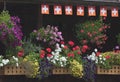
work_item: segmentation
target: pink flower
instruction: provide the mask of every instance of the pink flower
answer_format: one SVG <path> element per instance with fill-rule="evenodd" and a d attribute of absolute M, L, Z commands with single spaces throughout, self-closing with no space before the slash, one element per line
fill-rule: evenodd
<path fill-rule="evenodd" d="M 76 50 L 74 46 L 72 49 L 74 52 Z"/>
<path fill-rule="evenodd" d="M 92 23 L 92 27 L 93 26 L 96 24 Z"/>
<path fill-rule="evenodd" d="M 69 41 L 68 43 L 70 46 L 74 46 L 74 42 L 73 41 Z"/>
<path fill-rule="evenodd" d="M 80 30 L 81 33 L 84 33 L 84 30 Z"/>
<path fill-rule="evenodd" d="M 87 42 L 87 40 L 82 40 L 83 44 L 86 44 Z"/>

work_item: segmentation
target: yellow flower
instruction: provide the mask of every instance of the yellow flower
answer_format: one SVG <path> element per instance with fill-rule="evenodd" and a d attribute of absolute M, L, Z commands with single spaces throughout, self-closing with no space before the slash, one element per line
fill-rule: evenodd
<path fill-rule="evenodd" d="M 78 61 L 74 60 L 70 62 L 70 68 L 73 76 L 75 77 L 82 78 L 83 74 L 83 68 L 82 63 L 81 65 Z"/>

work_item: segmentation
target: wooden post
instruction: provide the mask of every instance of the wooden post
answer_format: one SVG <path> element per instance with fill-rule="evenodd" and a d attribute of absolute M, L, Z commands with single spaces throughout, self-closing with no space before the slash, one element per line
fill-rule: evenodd
<path fill-rule="evenodd" d="M 41 4 L 38 4 L 38 27 L 40 28 L 41 27 L 43 23 L 42 24 L 43 21 L 43 19 L 42 21 L 43 17 L 41 13 Z"/>

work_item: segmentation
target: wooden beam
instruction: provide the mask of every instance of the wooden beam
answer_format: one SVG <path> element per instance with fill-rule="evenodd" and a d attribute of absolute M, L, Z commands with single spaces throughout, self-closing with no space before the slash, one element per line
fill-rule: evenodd
<path fill-rule="evenodd" d="M 90 5 L 101 6 L 115 6 L 120 7 L 120 0 L 0 0 L 1 2 L 6 1 L 8 3 L 22 3 L 23 4 L 24 3 L 37 4 L 47 3 L 51 5 L 56 4 L 60 4 L 64 5 L 68 4 L 73 5 L 85 5 L 83 6 L 87 5 L 86 6 Z"/>

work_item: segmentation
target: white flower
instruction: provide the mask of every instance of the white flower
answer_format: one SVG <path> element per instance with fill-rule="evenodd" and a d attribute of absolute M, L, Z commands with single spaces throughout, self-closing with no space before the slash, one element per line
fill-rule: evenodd
<path fill-rule="evenodd" d="M 59 55 L 59 52 L 57 52 L 53 55 Z"/>
<path fill-rule="evenodd" d="M 61 44 L 61 47 L 64 48 L 64 46 L 65 45 Z"/>
<path fill-rule="evenodd" d="M 51 60 L 52 63 L 56 64 L 56 61 L 55 60 Z"/>
<path fill-rule="evenodd" d="M 2 62 L 4 65 L 8 64 L 9 62 L 9 60 L 7 59 L 3 59 Z"/>
<path fill-rule="evenodd" d="M 61 52 L 63 50 L 60 48 L 54 50 L 57 52 Z"/>
<path fill-rule="evenodd" d="M 92 54 L 86 57 L 90 60 L 95 61 L 96 60 L 96 56 L 95 52 L 92 52 Z"/>
<path fill-rule="evenodd" d="M 17 68 L 19 65 L 17 62 L 16 64 Z"/>
<path fill-rule="evenodd" d="M 2 55 L 0 55 L 0 58 L 2 58 Z"/>
<path fill-rule="evenodd" d="M 52 55 L 55 55 L 55 52 L 52 51 L 52 53 L 51 51 Z"/>
<path fill-rule="evenodd" d="M 66 63 L 67 59 L 65 57 L 61 57 L 60 59 L 61 61 L 65 61 Z"/>
<path fill-rule="evenodd" d="M 103 63 L 103 61 L 100 61 L 100 63 Z"/>
<path fill-rule="evenodd" d="M 97 48 L 95 48 L 94 51 L 97 52 L 98 52 Z"/>
<path fill-rule="evenodd" d="M 102 57 L 102 55 L 99 55 L 99 57 Z"/>
<path fill-rule="evenodd" d="M 98 64 L 98 60 L 96 60 L 95 63 Z"/>
<path fill-rule="evenodd" d="M 13 55 L 13 59 L 17 62 L 18 62 L 18 58 L 14 56 Z"/>
<path fill-rule="evenodd" d="M 57 43 L 56 42 L 56 47 L 57 49 L 60 48 L 59 44 Z"/>
<path fill-rule="evenodd" d="M 3 67 L 3 63 L 0 63 L 0 67 Z"/>
<path fill-rule="evenodd" d="M 101 56 L 99 59 L 102 60 Z"/>
<path fill-rule="evenodd" d="M 106 59 L 107 58 L 103 58 L 104 62 Z"/>

